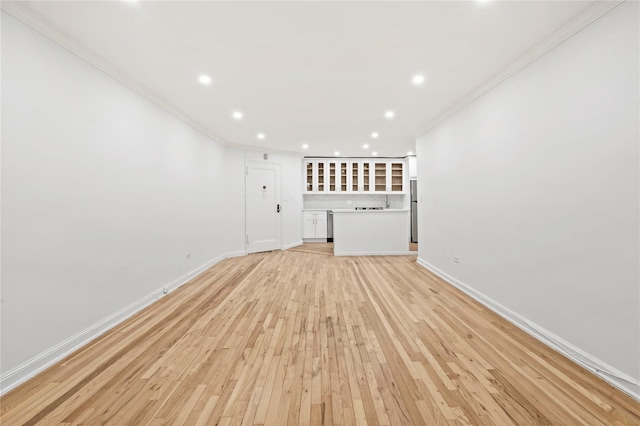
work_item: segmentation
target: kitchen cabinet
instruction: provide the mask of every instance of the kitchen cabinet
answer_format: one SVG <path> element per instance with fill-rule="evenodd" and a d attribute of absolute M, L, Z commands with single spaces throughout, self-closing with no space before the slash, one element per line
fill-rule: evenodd
<path fill-rule="evenodd" d="M 417 162 L 417 158 L 414 156 L 409 156 L 411 157 L 407 157 L 409 179 L 417 179 L 418 177 Z"/>
<path fill-rule="evenodd" d="M 305 189 L 304 190 L 305 193 L 311 193 L 324 192 L 326 188 L 325 181 L 325 161 L 310 160 L 306 160 L 304 168 Z"/>
<path fill-rule="evenodd" d="M 406 185 L 405 182 L 405 161 L 388 161 L 377 161 L 371 164 L 372 176 L 371 192 L 380 193 L 401 193 L 405 192 Z"/>
<path fill-rule="evenodd" d="M 303 239 L 327 239 L 327 212 L 319 210 L 320 211 L 303 211 Z"/>
<path fill-rule="evenodd" d="M 327 187 L 326 191 L 330 193 L 348 192 L 347 178 L 348 162 L 344 161 L 326 161 L 327 179 Z"/>
<path fill-rule="evenodd" d="M 309 193 L 315 191 L 317 188 L 316 184 L 317 174 L 317 170 L 314 161 L 305 161 L 304 171 L 305 187 L 304 192 Z"/>
<path fill-rule="evenodd" d="M 388 181 L 387 177 L 388 175 L 387 171 L 388 167 L 386 162 L 373 162 L 373 192 L 388 192 Z"/>
<path fill-rule="evenodd" d="M 330 159 L 305 160 L 305 193 L 328 193 L 367 194 L 376 193 L 380 194 L 397 193 L 405 193 L 408 188 L 406 177 L 406 164 L 404 160 L 381 159 L 377 160 L 367 159 L 340 160 Z"/>
<path fill-rule="evenodd" d="M 348 161 L 311 160 L 306 160 L 304 171 L 305 186 L 304 193 L 329 193 L 348 192 Z"/>
<path fill-rule="evenodd" d="M 349 164 L 349 182 L 350 192 L 361 192 L 362 178 L 362 172 L 361 167 L 362 163 L 354 161 Z"/>
<path fill-rule="evenodd" d="M 363 162 L 362 165 L 362 172 L 363 176 L 362 185 L 362 191 L 360 192 L 364 192 L 367 193 L 371 191 L 371 163 L 367 162 Z"/>
<path fill-rule="evenodd" d="M 405 183 L 405 162 L 396 161 L 392 161 L 388 163 L 388 187 L 387 191 L 393 193 L 400 193 L 405 192 L 405 187 L 408 187 Z"/>
<path fill-rule="evenodd" d="M 349 169 L 350 169 L 349 178 L 349 193 L 356 193 L 369 192 L 370 184 L 370 163 L 363 161 L 351 161 Z"/>

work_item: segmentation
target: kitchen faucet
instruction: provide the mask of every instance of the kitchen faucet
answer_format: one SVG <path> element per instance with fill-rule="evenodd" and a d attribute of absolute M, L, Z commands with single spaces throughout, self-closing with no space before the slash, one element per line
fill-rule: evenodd
<path fill-rule="evenodd" d="M 385 205 L 387 209 L 390 207 L 390 203 L 388 197 L 388 195 L 385 195 Z"/>

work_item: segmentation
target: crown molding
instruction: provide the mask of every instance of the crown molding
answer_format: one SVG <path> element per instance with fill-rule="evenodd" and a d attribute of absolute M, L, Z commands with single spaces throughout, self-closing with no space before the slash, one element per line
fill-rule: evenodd
<path fill-rule="evenodd" d="M 64 33 L 61 29 L 50 24 L 45 19 L 29 12 L 29 2 L 15 1 L 0 1 L 0 9 L 46 37 L 123 85 L 201 133 L 208 138 L 223 146 L 236 146 L 209 131 L 200 124 L 188 117 L 185 113 L 157 95 L 143 84 L 127 74 L 85 45 Z"/>
<path fill-rule="evenodd" d="M 125 73 L 113 64 L 84 45 L 50 24 L 45 20 L 29 12 L 28 7 L 28 2 L 12 1 L 0 1 L 0 9 L 9 14 L 95 67 L 123 85 L 179 119 L 200 132 L 207 137 L 224 146 L 246 148 L 247 146 L 228 142 L 206 129 L 200 124 L 191 119 L 183 112 L 157 95 L 140 82 Z M 625 0 L 603 0 L 596 3 L 548 37 L 544 39 L 507 66 L 493 75 L 482 84 L 455 102 L 428 122 L 414 133 L 414 137 L 418 138 L 514 74 L 539 58 L 623 2 Z"/>
<path fill-rule="evenodd" d="M 416 139 L 436 126 L 496 86 L 550 51 L 622 3 L 625 0 L 604 0 L 597 2 L 572 20 L 519 57 L 504 68 L 493 75 L 482 84 L 458 100 L 420 128 L 414 135 Z"/>

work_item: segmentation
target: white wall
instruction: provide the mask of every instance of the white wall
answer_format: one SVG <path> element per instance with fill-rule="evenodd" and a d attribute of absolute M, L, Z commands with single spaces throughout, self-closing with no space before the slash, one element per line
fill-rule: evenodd
<path fill-rule="evenodd" d="M 2 16 L 2 219 L 1 392 L 5 391 L 163 294 L 162 287 L 174 288 L 223 257 L 245 254 L 244 168 L 246 159 L 262 159 L 262 152 L 223 147 L 4 12 Z M 302 203 L 301 155 L 270 153 L 271 161 L 282 164 L 283 190 L 283 248 L 302 243 L 301 215 Z"/>
<path fill-rule="evenodd" d="M 626 2 L 419 138 L 417 144 L 420 175 L 419 259 L 561 338 L 580 350 L 638 380 L 640 376 L 639 177 L 639 87 L 638 2 Z M 459 265 L 447 259 L 447 252 L 460 258 Z M 621 382 L 629 390 L 638 392 L 640 388 Z"/>
<path fill-rule="evenodd" d="M 224 148 L 125 87 L 71 53 L 6 14 L 2 13 L 2 367 L 4 373 L 167 284 L 174 284 L 190 272 L 225 254 L 224 194 L 225 182 Z"/>
<path fill-rule="evenodd" d="M 224 209 L 228 213 L 225 222 L 225 236 L 228 246 L 228 251 L 236 255 L 242 255 L 246 253 L 245 236 L 245 151 L 241 149 L 230 147 L 225 147 L 225 198 Z"/>

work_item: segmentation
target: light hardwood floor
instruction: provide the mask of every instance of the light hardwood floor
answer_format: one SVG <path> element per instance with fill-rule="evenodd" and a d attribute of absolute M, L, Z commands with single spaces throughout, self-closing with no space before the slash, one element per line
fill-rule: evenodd
<path fill-rule="evenodd" d="M 1 399 L 2 425 L 25 424 L 202 425 L 251 424 L 295 425 L 344 424 L 399 425 L 476 424 L 639 425 L 640 407 L 635 401 L 538 342 L 417 265 L 414 256 L 382 257 L 339 257 L 289 250 L 226 260 Z"/>
<path fill-rule="evenodd" d="M 334 248 L 334 243 L 317 243 L 305 243 L 299 246 L 290 249 L 290 251 L 315 254 L 323 254 L 333 256 Z"/>

